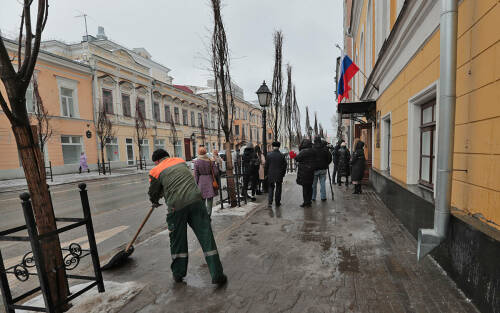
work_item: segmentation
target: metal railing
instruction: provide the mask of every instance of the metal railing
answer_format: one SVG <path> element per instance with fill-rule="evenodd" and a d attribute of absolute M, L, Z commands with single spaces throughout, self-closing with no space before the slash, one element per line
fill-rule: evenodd
<path fill-rule="evenodd" d="M 99 162 L 99 160 L 98 159 L 97 168 L 98 166 L 98 171 L 99 175 L 104 174 L 104 175 L 108 174 L 111 175 L 111 168 L 110 161 L 106 162 Z"/>
<path fill-rule="evenodd" d="M 49 161 L 49 166 L 45 166 L 46 175 L 46 179 L 48 179 L 50 177 L 51 182 L 53 182 L 53 173 L 52 168 L 51 161 Z"/>
<path fill-rule="evenodd" d="M 54 313 L 71 301 L 96 286 L 101 294 L 105 290 L 100 265 L 87 192 L 85 183 L 79 184 L 81 201 L 83 210 L 83 218 L 55 218 L 56 222 L 71 223 L 52 232 L 39 234 L 36 223 L 29 193 L 20 194 L 25 221 L 26 224 L 0 232 L 0 241 L 23 242 L 30 242 L 31 251 L 26 252 L 18 264 L 6 267 L 0 249 L 0 285 L 4 308 L 6 313 L 15 313 L 15 310 L 22 310 Z M 65 280 L 72 279 L 90 281 L 89 285 L 79 291 L 68 295 L 66 299 L 57 303 L 53 301 L 50 292 L 57 292 L 49 289 L 49 274 L 46 270 L 46 260 L 42 251 L 42 243 L 51 240 L 55 236 L 85 225 L 89 245 L 89 249 L 83 249 L 78 242 L 72 243 L 67 247 L 61 247 L 63 254 L 63 265 L 67 272 L 74 270 L 79 265 L 82 258 L 90 256 L 92 261 L 94 276 L 87 276 L 71 274 L 66 274 Z M 7 275 L 12 275 L 20 281 L 25 283 L 32 276 L 37 276 L 40 286 L 30 290 L 14 298 L 12 292 Z M 43 294 L 45 307 L 40 307 L 17 304 L 39 292 Z M 27 236 L 11 235 L 22 231 L 27 231 Z"/>

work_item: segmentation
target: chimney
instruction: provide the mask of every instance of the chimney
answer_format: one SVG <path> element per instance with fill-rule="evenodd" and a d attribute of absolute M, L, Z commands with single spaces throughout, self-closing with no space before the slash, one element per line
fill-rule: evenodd
<path fill-rule="evenodd" d="M 98 32 L 96 38 L 97 36 L 97 39 L 107 40 L 108 39 L 106 35 L 105 36 L 105 32 L 104 27 L 100 26 L 98 26 Z"/>

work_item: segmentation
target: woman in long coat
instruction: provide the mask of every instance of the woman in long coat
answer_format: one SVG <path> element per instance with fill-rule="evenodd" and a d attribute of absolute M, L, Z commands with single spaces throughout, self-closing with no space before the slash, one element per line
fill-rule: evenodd
<path fill-rule="evenodd" d="M 260 146 L 256 145 L 258 146 L 255 146 L 255 151 L 259 159 L 260 164 L 259 165 L 258 175 L 257 190 L 257 195 L 261 195 L 262 193 L 261 187 L 263 180 L 264 182 L 265 176 L 264 168 L 265 166 L 265 157 L 262 152 Z"/>
<path fill-rule="evenodd" d="M 312 148 L 312 142 L 308 139 L 304 139 L 301 143 L 299 149 L 299 154 L 294 158 L 298 164 L 297 179 L 297 184 L 301 185 L 303 190 L 303 203 L 300 207 L 310 207 L 312 203 L 312 187 L 314 176 L 316 158 L 316 154 Z"/>
<path fill-rule="evenodd" d="M 90 171 L 88 167 L 87 158 L 85 153 L 83 152 L 81 152 L 81 154 L 79 162 L 80 163 L 79 172 L 81 174 L 83 169 L 83 171 L 87 171 L 89 173 Z"/>
<path fill-rule="evenodd" d="M 355 146 L 355 150 L 352 155 L 351 166 L 352 166 L 351 179 L 355 186 L 353 194 L 362 194 L 361 186 L 361 182 L 363 178 L 365 170 L 365 161 L 366 163 L 364 152 L 364 142 L 358 141 Z"/>
<path fill-rule="evenodd" d="M 213 187 L 213 177 L 217 177 L 218 173 L 218 168 L 215 162 L 207 156 L 207 152 L 204 147 L 200 147 L 198 151 L 198 158 L 194 162 L 194 172 L 195 180 L 201 192 L 203 198 L 206 202 L 205 204 L 207 209 L 208 215 L 211 216 L 213 203 L 213 197 L 217 194 Z"/>

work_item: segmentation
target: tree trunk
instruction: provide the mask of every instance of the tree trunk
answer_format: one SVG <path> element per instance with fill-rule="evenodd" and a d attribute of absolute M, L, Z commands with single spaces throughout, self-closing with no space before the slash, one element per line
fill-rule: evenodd
<path fill-rule="evenodd" d="M 104 155 L 104 145 L 101 139 L 101 159 L 102 163 L 101 161 L 102 171 L 105 176 L 106 174 L 105 162 Z"/>
<path fill-rule="evenodd" d="M 38 231 L 40 235 L 55 231 L 57 227 L 53 208 L 46 179 L 45 169 L 41 152 L 37 143 L 33 138 L 37 138 L 36 133 L 36 128 L 32 129 L 28 126 L 20 125 L 22 126 L 12 126 L 24 171 L 26 178 Z M 41 241 L 41 248 L 45 264 L 45 270 L 48 276 L 50 295 L 49 295 L 54 303 L 64 302 L 68 295 L 68 285 L 59 238 L 57 234 L 49 237 L 45 240 Z M 67 305 L 62 307 L 64 311 L 68 309 Z"/>
<path fill-rule="evenodd" d="M 225 142 L 226 160 L 226 166 L 227 186 L 228 194 L 230 205 L 231 207 L 235 207 L 237 206 L 237 202 L 235 188 L 235 183 L 233 175 L 233 162 L 231 152 L 230 142 L 228 140 Z"/>

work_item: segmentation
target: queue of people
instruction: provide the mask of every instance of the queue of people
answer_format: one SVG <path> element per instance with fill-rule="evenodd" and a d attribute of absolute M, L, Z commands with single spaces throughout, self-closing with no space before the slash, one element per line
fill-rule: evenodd
<path fill-rule="evenodd" d="M 150 178 L 149 197 L 153 207 L 158 207 L 162 197 L 167 208 L 167 221 L 170 239 L 172 262 L 171 266 L 174 282 L 182 282 L 187 272 L 188 261 L 187 224 L 193 229 L 201 245 L 214 284 L 222 285 L 227 282 L 219 256 L 211 225 L 211 219 L 213 200 L 220 185 L 220 170 L 223 162 L 216 149 L 210 158 L 205 147 L 199 147 L 198 157 L 194 162 L 194 174 L 182 158 L 171 158 L 166 150 L 160 149 L 153 152 L 152 159 L 156 166 L 149 173 Z M 340 185 L 342 177 L 346 177 L 346 187 L 349 182 L 349 174 L 355 187 L 354 194 L 361 194 L 361 183 L 365 168 L 364 143 L 360 140 L 355 143 L 355 149 L 351 157 L 344 141 L 339 141 L 331 153 L 321 137 L 316 137 L 313 144 L 308 138 L 301 141 L 298 155 L 293 155 L 298 165 L 297 182 L 303 188 L 303 202 L 300 206 L 304 208 L 311 207 L 312 201 L 316 201 L 319 181 L 321 201 L 327 201 L 326 186 L 326 177 L 329 173 L 330 162 L 334 161 L 334 177 Z M 272 207 L 273 202 L 278 208 L 281 204 L 282 183 L 288 166 L 285 155 L 280 152 L 280 142 L 272 142 L 273 150 L 264 156 L 260 148 L 249 143 L 245 148 L 242 158 L 243 174 L 243 187 L 242 196 L 255 200 L 255 195 L 261 193 L 260 186 L 263 180 L 267 178 L 268 184 L 268 207 Z M 253 194 L 248 195 L 249 186 Z"/>

